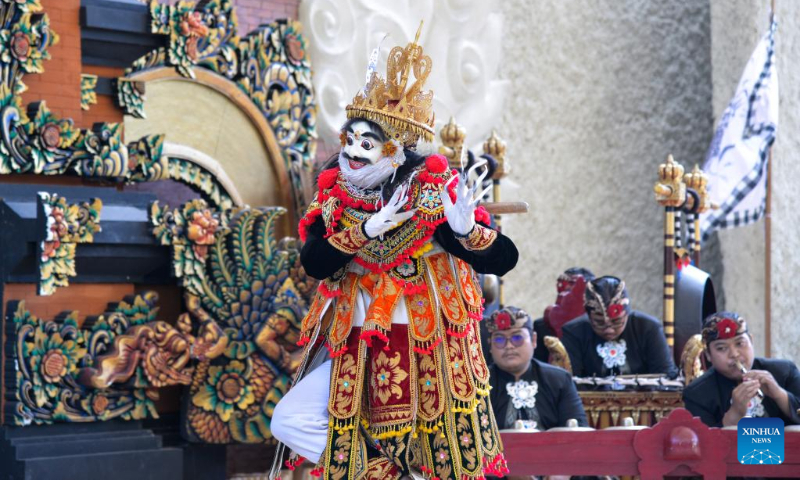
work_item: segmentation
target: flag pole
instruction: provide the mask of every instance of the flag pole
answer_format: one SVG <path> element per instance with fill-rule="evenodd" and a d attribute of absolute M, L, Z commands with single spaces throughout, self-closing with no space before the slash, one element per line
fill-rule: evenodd
<path fill-rule="evenodd" d="M 770 146 L 768 154 L 767 171 L 764 226 L 765 230 L 765 289 L 764 293 L 765 297 L 765 309 L 764 313 L 765 327 L 764 335 L 765 357 L 769 358 L 771 355 L 771 264 L 772 257 L 771 252 L 771 207 L 772 187 L 773 147 Z M 774 20 L 775 14 L 775 0 L 771 0 L 770 26 Z"/>

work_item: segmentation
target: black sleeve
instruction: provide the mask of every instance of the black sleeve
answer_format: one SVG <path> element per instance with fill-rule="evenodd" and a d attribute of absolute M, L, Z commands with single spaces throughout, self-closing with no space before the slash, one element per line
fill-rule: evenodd
<path fill-rule="evenodd" d="M 324 221 L 320 215 L 308 229 L 306 241 L 303 245 L 301 251 L 301 262 L 307 274 L 316 279 L 323 280 L 331 276 L 353 259 L 354 255 L 348 255 L 332 246 L 324 236 L 326 232 Z"/>
<path fill-rule="evenodd" d="M 498 232 L 497 238 L 486 250 L 472 251 L 465 248 L 458 240 L 446 221 L 437 227 L 434 236 L 435 240 L 448 252 L 469 263 L 477 273 L 502 276 L 515 267 L 518 259 L 518 251 L 512 240 Z"/>
<path fill-rule="evenodd" d="M 687 388 L 682 395 L 685 407 L 693 416 L 698 417 L 706 425 L 710 427 L 722 427 L 722 419 L 724 416 L 724 411 L 721 415 L 717 415 L 709 406 L 704 404 L 700 399 L 704 396 L 702 392 L 703 388 L 697 388 L 691 389 Z"/>
<path fill-rule="evenodd" d="M 561 340 L 568 354 L 572 368 L 572 375 L 579 377 L 585 376 L 582 356 L 581 339 L 578 337 L 576 329 L 564 328 Z"/>
<path fill-rule="evenodd" d="M 673 361 L 671 351 L 667 343 L 663 330 L 659 321 L 654 318 L 652 322 L 648 322 L 651 326 L 648 330 L 647 335 L 645 355 L 647 355 L 646 362 L 648 369 L 648 373 L 666 374 L 670 378 L 675 378 L 678 374 L 678 370 Z"/>
<path fill-rule="evenodd" d="M 582 402 L 572 378 L 565 372 L 563 379 L 563 384 L 561 388 L 558 403 L 558 407 L 559 427 L 565 427 L 568 419 L 577 419 L 578 425 L 583 427 L 588 426 L 587 418 L 585 412 Z"/>

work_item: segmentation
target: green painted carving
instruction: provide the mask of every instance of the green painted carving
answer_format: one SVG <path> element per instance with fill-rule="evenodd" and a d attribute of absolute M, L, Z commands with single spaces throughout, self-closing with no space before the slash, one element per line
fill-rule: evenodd
<path fill-rule="evenodd" d="M 60 119 L 47 108 L 45 102 L 36 102 L 23 109 L 20 95 L 26 88 L 22 80 L 24 73 L 42 73 L 43 61 L 50 58 L 47 49 L 57 41 L 57 35 L 50 30 L 48 18 L 38 1 L 0 0 L 0 100 L 0 174 L 30 173 L 50 175 L 74 175 L 105 178 L 128 183 L 159 180 L 169 178 L 188 184 L 205 195 L 207 199 L 220 208 L 229 208 L 234 204 L 229 196 L 211 173 L 196 165 L 181 159 L 168 160 L 162 156 L 164 135 L 151 135 L 126 145 L 122 139 L 123 130 L 121 124 L 109 123 L 96 124 L 91 130 L 82 130 L 75 127 L 72 119 Z M 125 98 L 128 112 L 134 115 L 142 110 L 144 87 L 139 83 L 121 79 L 120 96 Z M 95 76 L 83 75 L 82 80 L 82 103 L 87 103 L 95 93 L 88 88 L 97 82 Z"/>
<path fill-rule="evenodd" d="M 303 212 L 309 200 L 303 197 L 303 178 L 312 171 L 312 164 L 316 155 L 316 102 L 312 82 L 310 66 L 306 53 L 305 41 L 301 33 L 301 26 L 298 21 L 276 21 L 259 29 L 240 41 L 236 50 L 237 59 L 234 70 L 226 57 L 218 56 L 203 62 L 203 65 L 235 82 L 261 110 L 269 122 L 284 155 L 285 164 L 293 186 L 296 212 Z"/>
<path fill-rule="evenodd" d="M 95 90 L 98 78 L 96 75 L 82 74 L 81 77 L 81 106 L 83 110 L 89 110 L 91 105 L 97 104 L 97 98 Z"/>
<path fill-rule="evenodd" d="M 40 279 L 39 286 L 39 295 L 52 295 L 58 287 L 65 287 L 69 285 L 69 278 L 77 275 L 75 268 L 75 259 L 76 245 L 80 243 L 92 243 L 94 234 L 101 231 L 99 222 L 102 202 L 96 198 L 78 205 L 68 204 L 65 198 L 57 195 L 44 192 L 39 192 L 39 207 L 46 221 L 45 239 L 40 243 L 39 264 Z"/>
<path fill-rule="evenodd" d="M 13 355 L 16 361 L 16 402 L 12 402 L 15 415 L 13 421 L 16 425 L 47 424 L 58 422 L 80 422 L 109 420 L 114 418 L 135 419 L 157 416 L 153 401 L 157 393 L 146 389 L 145 375 L 139 367 L 133 376 L 135 387 L 131 389 L 108 388 L 103 390 L 87 391 L 78 381 L 82 358 L 94 355 L 113 344 L 114 339 L 132 327 L 155 321 L 157 295 L 150 294 L 121 302 L 117 308 L 96 319 L 91 327 L 82 329 L 78 327 L 77 312 L 66 312 L 61 320 L 44 321 L 34 316 L 25 307 L 24 302 L 10 302 L 7 309 L 9 320 L 16 327 L 16 342 Z"/>
<path fill-rule="evenodd" d="M 159 4 L 155 2 L 150 3 L 152 33 L 169 35 L 169 44 L 162 56 L 184 76 L 194 78 L 193 68 L 201 59 L 231 52 L 231 44 L 234 39 L 238 21 L 231 0 L 213 0 L 201 2 L 202 7 L 197 6 L 192 2 L 182 0 L 173 6 Z M 140 65 L 137 61 L 132 68 L 139 69 Z"/>
<path fill-rule="evenodd" d="M 147 118 L 144 111 L 145 93 L 145 86 L 143 82 L 131 81 L 124 78 L 117 79 L 117 98 L 118 104 L 123 110 L 125 114 L 142 119 Z"/>
<path fill-rule="evenodd" d="M 158 388 L 173 385 L 188 385 L 192 379 L 193 368 L 189 363 L 198 360 L 207 361 L 220 355 L 227 346 L 227 339 L 213 321 L 200 323 L 198 337 L 191 335 L 192 326 L 188 315 L 182 315 L 175 326 L 156 319 L 158 296 L 153 292 L 127 297 L 99 317 L 86 319 L 82 326 L 78 325 L 78 311 L 64 312 L 56 320 L 45 321 L 34 316 L 25 307 L 24 302 L 8 302 L 7 321 L 15 327 L 16 335 L 12 358 L 16 367 L 16 399 L 10 401 L 15 425 L 102 421 L 118 418 L 132 420 L 158 416 L 153 401 L 158 399 Z"/>
<path fill-rule="evenodd" d="M 284 395 L 299 360 L 300 349 L 297 345 L 300 323 L 307 310 L 307 299 L 314 285 L 300 267 L 297 247 L 290 242 L 278 243 L 274 237 L 275 220 L 286 211 L 282 208 L 252 209 L 235 209 L 226 214 L 213 212 L 201 201 L 194 201 L 172 211 L 154 204 L 151 211 L 154 233 L 161 242 L 172 246 L 174 272 L 185 288 L 186 306 L 193 318 L 202 321 L 212 317 L 228 337 L 227 349 L 216 360 L 198 363 L 189 391 L 190 403 L 184 414 L 185 429 L 193 439 L 210 443 L 272 443 L 273 439 L 268 428 L 275 404 Z"/>

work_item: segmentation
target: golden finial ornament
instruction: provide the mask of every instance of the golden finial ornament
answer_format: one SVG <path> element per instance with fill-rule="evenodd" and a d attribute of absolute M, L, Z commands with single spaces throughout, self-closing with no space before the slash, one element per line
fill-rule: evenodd
<path fill-rule="evenodd" d="M 673 156 L 670 154 L 665 162 L 659 166 L 659 179 L 654 188 L 656 200 L 663 206 L 668 207 L 679 207 L 683 205 L 686 197 L 686 186 L 683 182 L 684 168 L 682 165 L 674 161 Z"/>
<path fill-rule="evenodd" d="M 696 213 L 701 214 L 711 209 L 719 208 L 711 203 L 707 187 L 708 181 L 708 175 L 701 170 L 697 164 L 696 164 L 691 172 L 684 175 L 684 182 L 687 188 L 694 190 L 698 194 L 699 204 L 696 210 Z"/>
<path fill-rule="evenodd" d="M 442 144 L 439 148 L 439 153 L 446 157 L 451 168 L 457 169 L 461 168 L 461 160 L 463 145 L 466 135 L 466 131 L 464 127 L 456 123 L 452 115 L 449 121 L 440 131 L 440 136 Z"/>
<path fill-rule="evenodd" d="M 493 129 L 490 137 L 483 143 L 483 152 L 493 157 L 497 162 L 497 167 L 492 177 L 493 180 L 500 180 L 509 174 L 511 170 L 510 165 L 505 159 L 506 147 L 506 142 L 497 134 L 496 130 Z"/>

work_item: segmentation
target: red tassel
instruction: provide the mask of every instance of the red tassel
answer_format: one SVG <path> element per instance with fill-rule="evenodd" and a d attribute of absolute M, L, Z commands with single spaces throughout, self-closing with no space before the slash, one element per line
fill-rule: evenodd
<path fill-rule="evenodd" d="M 340 356 L 346 352 L 348 348 L 345 344 L 341 349 L 337 350 L 333 350 L 333 348 L 329 343 L 325 343 L 327 344 L 325 345 L 329 352 L 331 358 L 335 358 L 339 356 Z"/>
<path fill-rule="evenodd" d="M 429 347 L 422 349 L 424 348 L 416 347 L 418 346 L 413 347 L 413 350 L 419 354 L 430 355 L 437 346 L 442 342 L 442 337 L 438 337 Z"/>

